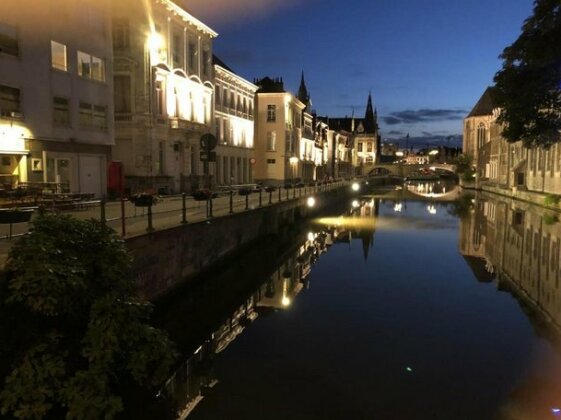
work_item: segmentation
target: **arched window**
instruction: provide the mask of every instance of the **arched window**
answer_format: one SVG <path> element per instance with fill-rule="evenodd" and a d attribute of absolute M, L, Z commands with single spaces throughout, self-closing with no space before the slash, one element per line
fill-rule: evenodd
<path fill-rule="evenodd" d="M 486 141 L 486 129 L 484 124 L 482 123 L 481 123 L 478 128 L 477 131 L 477 142 L 478 148 L 482 148 Z"/>

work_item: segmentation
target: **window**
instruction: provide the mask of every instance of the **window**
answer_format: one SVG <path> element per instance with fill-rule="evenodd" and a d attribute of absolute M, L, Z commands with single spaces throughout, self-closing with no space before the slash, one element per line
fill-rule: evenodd
<path fill-rule="evenodd" d="M 105 69 L 104 62 L 102 59 L 80 51 L 79 50 L 77 54 L 78 60 L 78 74 L 83 77 L 88 78 L 99 81 L 105 81 Z"/>
<path fill-rule="evenodd" d="M 276 151 L 276 132 L 272 131 L 274 132 L 268 132 L 267 135 L 267 151 Z"/>
<path fill-rule="evenodd" d="M 88 103 L 80 102 L 79 109 L 80 121 L 80 125 L 84 127 L 91 128 L 104 129 L 106 128 L 107 112 L 105 106 L 101 106 L 93 105 Z"/>
<path fill-rule="evenodd" d="M 267 159 L 267 164 L 274 164 L 276 163 L 276 159 Z"/>
<path fill-rule="evenodd" d="M 486 130 L 484 125 L 482 124 L 480 124 L 477 130 L 477 140 L 478 148 L 482 148 L 485 143 L 486 137 Z"/>
<path fill-rule="evenodd" d="M 358 152 L 362 152 L 363 150 L 363 143 L 361 142 L 359 142 L 357 148 Z"/>
<path fill-rule="evenodd" d="M 70 120 L 69 103 L 68 99 L 59 97 L 53 97 L 53 121 L 54 125 L 61 126 L 70 126 Z"/>
<path fill-rule="evenodd" d="M 205 76 L 209 76 L 210 72 L 209 70 L 210 66 L 210 55 L 208 50 L 203 50 L 202 61 L 203 59 L 203 73 Z"/>
<path fill-rule="evenodd" d="M 129 24 L 128 20 L 124 19 L 114 19 L 113 24 L 113 45 L 114 49 L 127 49 L 130 45 L 130 33 Z"/>
<path fill-rule="evenodd" d="M 14 116 L 14 113 L 20 113 L 20 89 L 0 85 L 0 115 L 5 116 Z"/>
<path fill-rule="evenodd" d="M 55 41 L 51 41 L 51 58 L 52 68 L 59 69 L 57 70 L 67 71 L 67 56 L 66 45 L 59 43 Z"/>
<path fill-rule="evenodd" d="M 19 49 L 17 37 L 17 31 L 15 26 L 10 25 L 0 22 L 0 53 L 10 55 L 17 57 L 19 54 Z"/>
<path fill-rule="evenodd" d="M 276 122 L 276 105 L 268 105 L 267 108 L 267 122 Z"/>
<path fill-rule="evenodd" d="M 368 144 L 367 142 L 367 151 L 368 153 L 372 153 L 373 149 L 373 144 L 369 142 Z"/>
<path fill-rule="evenodd" d="M 155 85 L 156 93 L 156 112 L 158 116 L 163 116 L 164 114 L 164 98 L 163 83 L 160 81 L 156 81 Z"/>
<path fill-rule="evenodd" d="M 131 104 L 131 77 L 127 75 L 115 75 L 114 78 L 114 99 L 115 113 L 132 113 Z"/>
<path fill-rule="evenodd" d="M 193 42 L 189 42 L 189 68 L 191 72 L 193 72 L 197 69 L 195 69 L 196 63 L 196 57 L 197 53 L 195 43 Z"/>
<path fill-rule="evenodd" d="M 174 34 L 173 37 L 172 53 L 173 67 L 177 68 L 182 67 L 182 59 L 181 55 L 182 47 L 182 39 L 183 37 L 178 34 Z"/>

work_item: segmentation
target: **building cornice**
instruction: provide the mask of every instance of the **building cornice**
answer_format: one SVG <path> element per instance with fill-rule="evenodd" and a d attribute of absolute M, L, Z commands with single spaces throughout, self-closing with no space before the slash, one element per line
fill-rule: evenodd
<path fill-rule="evenodd" d="M 216 64 L 215 65 L 215 70 L 219 73 L 223 73 L 228 77 L 234 79 L 235 79 L 237 83 L 239 80 L 240 84 L 242 84 L 249 90 L 254 93 L 257 91 L 258 87 L 254 84 L 241 77 L 235 73 L 232 72 Z M 215 79 L 217 78 L 215 75 Z"/>
<path fill-rule="evenodd" d="M 163 5 L 167 10 L 180 17 L 184 21 L 196 27 L 200 31 L 208 35 L 212 38 L 216 38 L 219 34 L 186 11 L 171 0 L 154 0 L 158 3 Z"/>

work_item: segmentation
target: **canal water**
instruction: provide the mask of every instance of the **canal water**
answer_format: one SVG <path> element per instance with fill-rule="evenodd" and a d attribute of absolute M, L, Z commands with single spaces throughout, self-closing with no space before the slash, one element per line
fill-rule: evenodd
<path fill-rule="evenodd" d="M 381 419 L 554 419 L 561 415 L 561 353 L 557 337 L 561 318 L 561 300 L 559 264 L 561 226 L 557 216 L 537 207 L 489 195 L 464 195 L 450 203 L 436 201 L 449 199 L 446 188 L 423 185 L 350 200 L 344 208 L 284 235 L 270 239 L 229 263 L 227 268 L 209 274 L 200 285 L 190 286 L 159 305 L 156 315 L 186 357 L 161 391 L 157 408 L 143 408 L 144 415 L 153 418 L 186 418 L 190 420 Z"/>

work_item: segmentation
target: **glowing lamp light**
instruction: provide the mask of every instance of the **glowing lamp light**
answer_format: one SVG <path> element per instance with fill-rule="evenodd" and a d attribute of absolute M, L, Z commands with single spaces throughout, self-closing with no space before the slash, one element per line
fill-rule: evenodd
<path fill-rule="evenodd" d="M 360 205 L 360 204 L 358 200 L 354 200 L 352 203 L 352 207 L 354 208 L 358 208 Z"/>
<path fill-rule="evenodd" d="M 307 206 L 310 207 L 310 208 L 315 206 L 316 202 L 316 201 L 314 197 L 309 197 L 307 200 Z"/>
<path fill-rule="evenodd" d="M 147 43 L 150 50 L 152 52 L 158 53 L 159 50 L 163 47 L 164 43 L 164 39 L 162 35 L 156 32 L 152 32 L 148 37 Z"/>
<path fill-rule="evenodd" d="M 399 151 L 394 154 L 399 157 L 403 157 L 404 155 L 405 154 L 401 151 Z"/>
<path fill-rule="evenodd" d="M 402 210 L 402 204 L 400 203 L 396 203 L 398 204 L 395 204 L 394 208 L 394 212 L 401 212 Z"/>
<path fill-rule="evenodd" d="M 298 163 L 299 160 L 298 157 L 292 156 L 294 157 L 290 157 L 289 160 L 290 164 L 291 164 L 295 165 L 294 164 Z"/>
<path fill-rule="evenodd" d="M 291 303 L 291 301 L 289 297 L 285 296 L 283 296 L 282 301 L 281 300 L 282 305 L 286 307 L 290 305 Z"/>
<path fill-rule="evenodd" d="M 428 154 L 433 156 L 438 154 L 440 152 L 437 150 L 432 150 L 429 152 L 430 153 Z"/>
<path fill-rule="evenodd" d="M 315 238 L 314 234 L 313 232 L 309 232 L 307 236 L 307 238 L 309 241 L 313 241 Z"/>
<path fill-rule="evenodd" d="M 355 192 L 360 190 L 360 185 L 356 182 L 354 183 L 353 183 L 351 187 L 354 192 L 355 190 Z"/>

